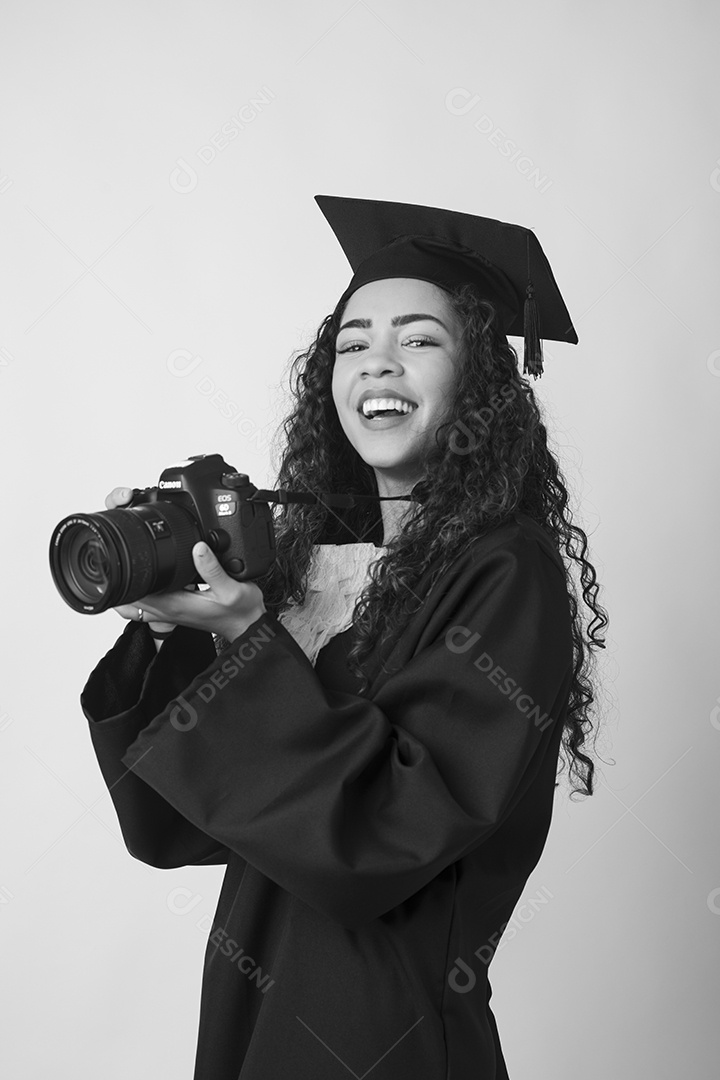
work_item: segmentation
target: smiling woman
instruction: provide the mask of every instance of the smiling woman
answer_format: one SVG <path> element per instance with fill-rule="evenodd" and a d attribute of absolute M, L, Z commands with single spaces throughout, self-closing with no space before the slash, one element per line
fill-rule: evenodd
<path fill-rule="evenodd" d="M 336 340 L 336 357 L 332 377 L 332 392 L 340 423 L 349 443 L 374 471 L 378 494 L 385 496 L 406 495 L 424 475 L 426 460 L 435 443 L 437 428 L 447 418 L 458 368 L 456 354 L 462 328 L 445 294 L 438 286 L 416 279 L 393 278 L 375 281 L 360 287 L 349 299 Z M 387 503 L 381 503 L 386 544 L 397 527 L 397 511 Z"/>
<path fill-rule="evenodd" d="M 340 510 L 326 500 L 280 504 L 275 519 L 276 559 L 262 579 L 244 585 L 228 578 L 211 552 L 195 561 L 210 590 L 148 597 L 138 603 L 169 626 L 157 653 L 150 623 L 133 621 L 91 676 L 81 698 L 94 745 L 130 853 L 153 866 L 227 863 L 204 968 L 195 1080 L 333 1080 L 348 1073 L 393 1080 L 508 1080 L 486 972 L 548 836 L 558 772 L 567 764 L 576 791 L 591 795 L 594 764 L 586 752 L 594 699 L 593 656 L 607 621 L 583 530 L 571 521 L 566 488 L 531 388 L 505 335 L 525 333 L 525 373 L 540 375 L 543 337 L 577 340 L 540 245 L 526 229 L 433 208 L 318 197 L 356 272 L 308 350 L 295 356 L 291 381 L 296 404 L 283 426 L 286 443 L 276 483 L 289 491 L 353 494 L 352 505 Z"/>

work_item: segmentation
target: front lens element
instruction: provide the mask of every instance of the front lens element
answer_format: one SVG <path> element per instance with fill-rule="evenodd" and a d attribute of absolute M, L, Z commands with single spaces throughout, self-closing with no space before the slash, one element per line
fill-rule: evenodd
<path fill-rule="evenodd" d="M 96 603 L 104 598 L 111 583 L 111 572 L 110 561 L 105 543 L 86 526 L 76 526 L 68 538 L 62 553 L 61 560 L 68 585 L 74 594 L 79 600 L 90 603 Z"/>
<path fill-rule="evenodd" d="M 118 604 L 123 587 L 123 567 L 127 560 L 111 529 L 101 514 L 93 515 L 77 515 L 63 520 L 54 531 L 50 548 L 51 573 L 56 586 L 67 603 L 77 611 L 98 613 Z"/>

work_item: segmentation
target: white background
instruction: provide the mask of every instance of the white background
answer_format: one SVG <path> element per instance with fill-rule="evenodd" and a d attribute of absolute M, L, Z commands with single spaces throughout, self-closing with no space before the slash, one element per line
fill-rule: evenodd
<path fill-rule="evenodd" d="M 560 787 L 549 841 L 525 897 L 551 894 L 503 944 L 491 968 L 493 1003 L 512 1080 L 713 1078 L 720 1050 L 717 1019 L 720 906 L 717 819 L 719 757 L 717 428 L 720 381 L 717 253 L 720 248 L 720 123 L 717 87 L 718 7 L 707 2 L 484 3 L 473 0 L 243 4 L 224 2 L 4 2 L 0 15 L 0 222 L 3 628 L 0 727 L 3 851 L 1 877 L 3 1064 L 12 1077 L 191 1078 L 203 953 L 223 868 L 150 869 L 128 856 L 77 700 L 88 673 L 123 628 L 114 612 L 83 619 L 59 600 L 48 571 L 47 548 L 53 526 L 70 512 L 98 510 L 111 486 L 153 484 L 164 466 L 194 453 L 220 452 L 261 487 L 273 484 L 272 437 L 284 407 L 281 386 L 292 351 L 306 344 L 349 280 L 349 268 L 312 197 L 319 193 L 435 205 L 530 226 L 547 252 L 581 340 L 578 346 L 549 343 L 544 377 L 534 384 L 584 524 L 612 620 L 604 663 L 605 713 L 597 794 L 572 804 Z M 246 418 L 242 428 L 221 416 L 219 402 L 234 401 Z M 170 895 L 188 898 L 184 915 L 172 910 Z M 181 377 L 176 349 L 196 365 Z"/>

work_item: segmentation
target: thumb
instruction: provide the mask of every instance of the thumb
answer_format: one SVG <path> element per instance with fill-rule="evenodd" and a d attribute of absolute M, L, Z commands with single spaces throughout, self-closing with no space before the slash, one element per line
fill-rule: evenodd
<path fill-rule="evenodd" d="M 215 555 L 203 540 L 194 545 L 192 553 L 197 572 L 209 586 L 221 584 L 227 576 Z"/>

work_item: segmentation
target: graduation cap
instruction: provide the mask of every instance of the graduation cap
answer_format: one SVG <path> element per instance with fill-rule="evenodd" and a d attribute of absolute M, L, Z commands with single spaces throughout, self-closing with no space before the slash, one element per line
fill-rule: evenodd
<path fill-rule="evenodd" d="M 524 372 L 537 378 L 542 372 L 542 339 L 578 343 L 578 338 L 547 259 L 533 232 L 521 226 L 449 210 L 411 204 L 316 195 L 315 199 L 334 232 L 354 271 L 352 279 L 340 300 L 345 302 L 356 289 L 372 281 L 394 277 L 420 278 L 447 289 L 469 281 L 478 286 L 483 297 L 495 303 L 505 334 L 524 337 Z"/>

